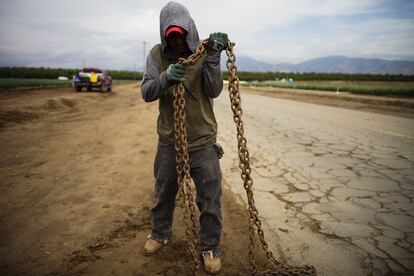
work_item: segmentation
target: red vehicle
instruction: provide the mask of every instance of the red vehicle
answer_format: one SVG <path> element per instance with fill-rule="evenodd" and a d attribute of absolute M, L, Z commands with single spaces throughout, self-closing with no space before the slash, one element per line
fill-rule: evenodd
<path fill-rule="evenodd" d="M 86 87 L 87 91 L 91 91 L 94 88 L 98 88 L 102 92 L 106 92 L 104 91 L 110 92 L 112 89 L 112 79 L 110 75 L 106 70 L 102 70 L 97 68 L 84 68 L 74 76 L 72 82 L 73 86 L 77 92 L 81 92 L 83 87 Z"/>

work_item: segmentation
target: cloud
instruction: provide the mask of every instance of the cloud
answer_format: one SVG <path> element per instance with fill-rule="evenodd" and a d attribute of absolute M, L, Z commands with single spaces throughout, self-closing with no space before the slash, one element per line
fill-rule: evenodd
<path fill-rule="evenodd" d="M 311 58 L 329 55 L 342 55 L 402 59 L 400 58 L 414 59 L 414 34 L 413 5 L 397 0 L 393 4 L 380 0 L 362 0 L 358 1 L 340 0 L 307 0 L 273 1 L 269 0 L 253 1 L 240 0 L 224 1 L 215 0 L 205 1 L 196 1 L 184 0 L 180 2 L 188 8 L 197 25 L 201 38 L 208 37 L 209 33 L 217 31 L 227 32 L 232 40 L 236 42 L 236 55 L 243 55 L 269 62 L 298 62 Z M 114 69 L 141 69 L 143 64 L 143 40 L 147 41 L 146 53 L 159 39 L 159 11 L 168 2 L 156 0 L 148 1 L 120 0 L 116 1 L 92 0 L 55 1 L 39 0 L 27 1 L 17 0 L 15 1 L 1 1 L 0 6 L 0 66 L 9 65 L 61 66 L 79 67 L 85 64 Z"/>

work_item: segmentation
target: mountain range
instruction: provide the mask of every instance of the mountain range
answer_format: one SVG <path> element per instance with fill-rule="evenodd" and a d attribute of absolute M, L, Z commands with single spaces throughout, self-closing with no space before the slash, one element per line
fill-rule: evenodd
<path fill-rule="evenodd" d="M 241 56 L 236 59 L 236 65 L 239 71 L 264 72 L 272 71 L 283 72 L 310 72 L 333 73 L 364 74 L 395 74 L 414 75 L 414 61 L 404 60 L 390 60 L 380 59 L 358 58 L 351 58 L 344 56 L 330 56 L 312 59 L 297 64 L 287 63 L 279 63 L 275 64 L 263 62 L 247 57 Z M 222 69 L 225 70 L 225 61 L 222 64 Z"/>

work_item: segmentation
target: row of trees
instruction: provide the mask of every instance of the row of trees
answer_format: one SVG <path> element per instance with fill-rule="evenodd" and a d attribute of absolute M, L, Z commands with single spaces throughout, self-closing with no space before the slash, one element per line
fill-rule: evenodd
<path fill-rule="evenodd" d="M 238 72 L 239 79 L 245 81 L 264 81 L 285 79 L 302 80 L 322 80 L 333 81 L 337 80 L 356 81 L 389 81 L 412 82 L 414 81 L 414 75 L 399 75 L 377 74 L 355 74 L 333 73 L 296 73 L 274 72 Z M 80 69 L 51 68 L 37 67 L 0 67 L 0 78 L 34 78 L 55 79 L 61 76 L 65 76 L 71 79 Z M 143 76 L 141 72 L 128 71 L 124 70 L 110 70 L 113 79 L 128 80 L 141 80 Z M 227 72 L 223 72 L 224 79 L 227 79 Z"/>
<path fill-rule="evenodd" d="M 53 68 L 36 67 L 0 67 L 0 78 L 19 78 L 42 79 L 56 79 L 61 76 L 67 77 L 70 79 L 77 73 L 81 70 L 79 69 Z M 110 70 L 109 72 L 113 79 L 124 80 L 142 80 L 142 73 L 138 72 L 122 70 Z"/>
<path fill-rule="evenodd" d="M 297 73 L 275 72 L 246 72 L 240 71 L 238 74 L 239 79 L 245 81 L 265 81 L 286 79 L 287 80 L 291 78 L 296 81 L 309 81 L 313 80 L 320 81 L 337 81 L 341 80 L 346 81 L 391 81 L 410 82 L 414 82 L 414 75 L 402 75 L 374 74 L 356 74 L 334 73 L 316 73 L 312 72 L 306 73 Z M 226 80 L 227 78 L 228 72 L 224 72 L 223 75 Z"/>

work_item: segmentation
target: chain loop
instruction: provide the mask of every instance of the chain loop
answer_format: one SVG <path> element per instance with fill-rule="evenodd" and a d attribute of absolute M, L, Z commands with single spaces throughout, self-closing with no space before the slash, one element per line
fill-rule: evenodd
<path fill-rule="evenodd" d="M 229 42 L 227 46 L 226 53 L 228 57 L 226 64 L 229 73 L 228 78 L 229 83 L 228 87 L 233 119 L 236 125 L 238 146 L 239 166 L 244 187 L 246 191 L 248 202 L 249 230 L 249 262 L 252 275 L 316 275 L 314 267 L 310 266 L 295 267 L 280 262 L 276 260 L 265 239 L 261 221 L 255 204 L 252 186 L 251 172 L 249 152 L 247 148 L 247 141 L 244 135 L 244 125 L 242 119 L 241 99 L 239 89 L 239 80 L 237 76 L 237 68 L 235 64 L 236 58 L 233 51 L 234 43 Z M 184 213 L 185 231 L 189 249 L 191 255 L 193 260 L 192 271 L 195 274 L 199 267 L 199 260 L 197 256 L 198 243 L 196 229 L 195 205 L 191 182 L 187 137 L 185 109 L 185 90 L 183 84 L 180 83 L 174 86 L 173 92 L 175 143 L 177 168 L 179 191 L 179 197 L 182 202 L 184 209 Z M 259 272 L 255 261 L 255 254 L 254 250 L 255 244 L 255 230 L 267 258 L 275 265 L 276 271 L 267 270 Z M 191 65 L 198 61 L 204 54 L 208 39 L 204 39 L 198 46 L 194 54 L 186 59 L 180 58 L 177 62 L 186 66 Z"/>

